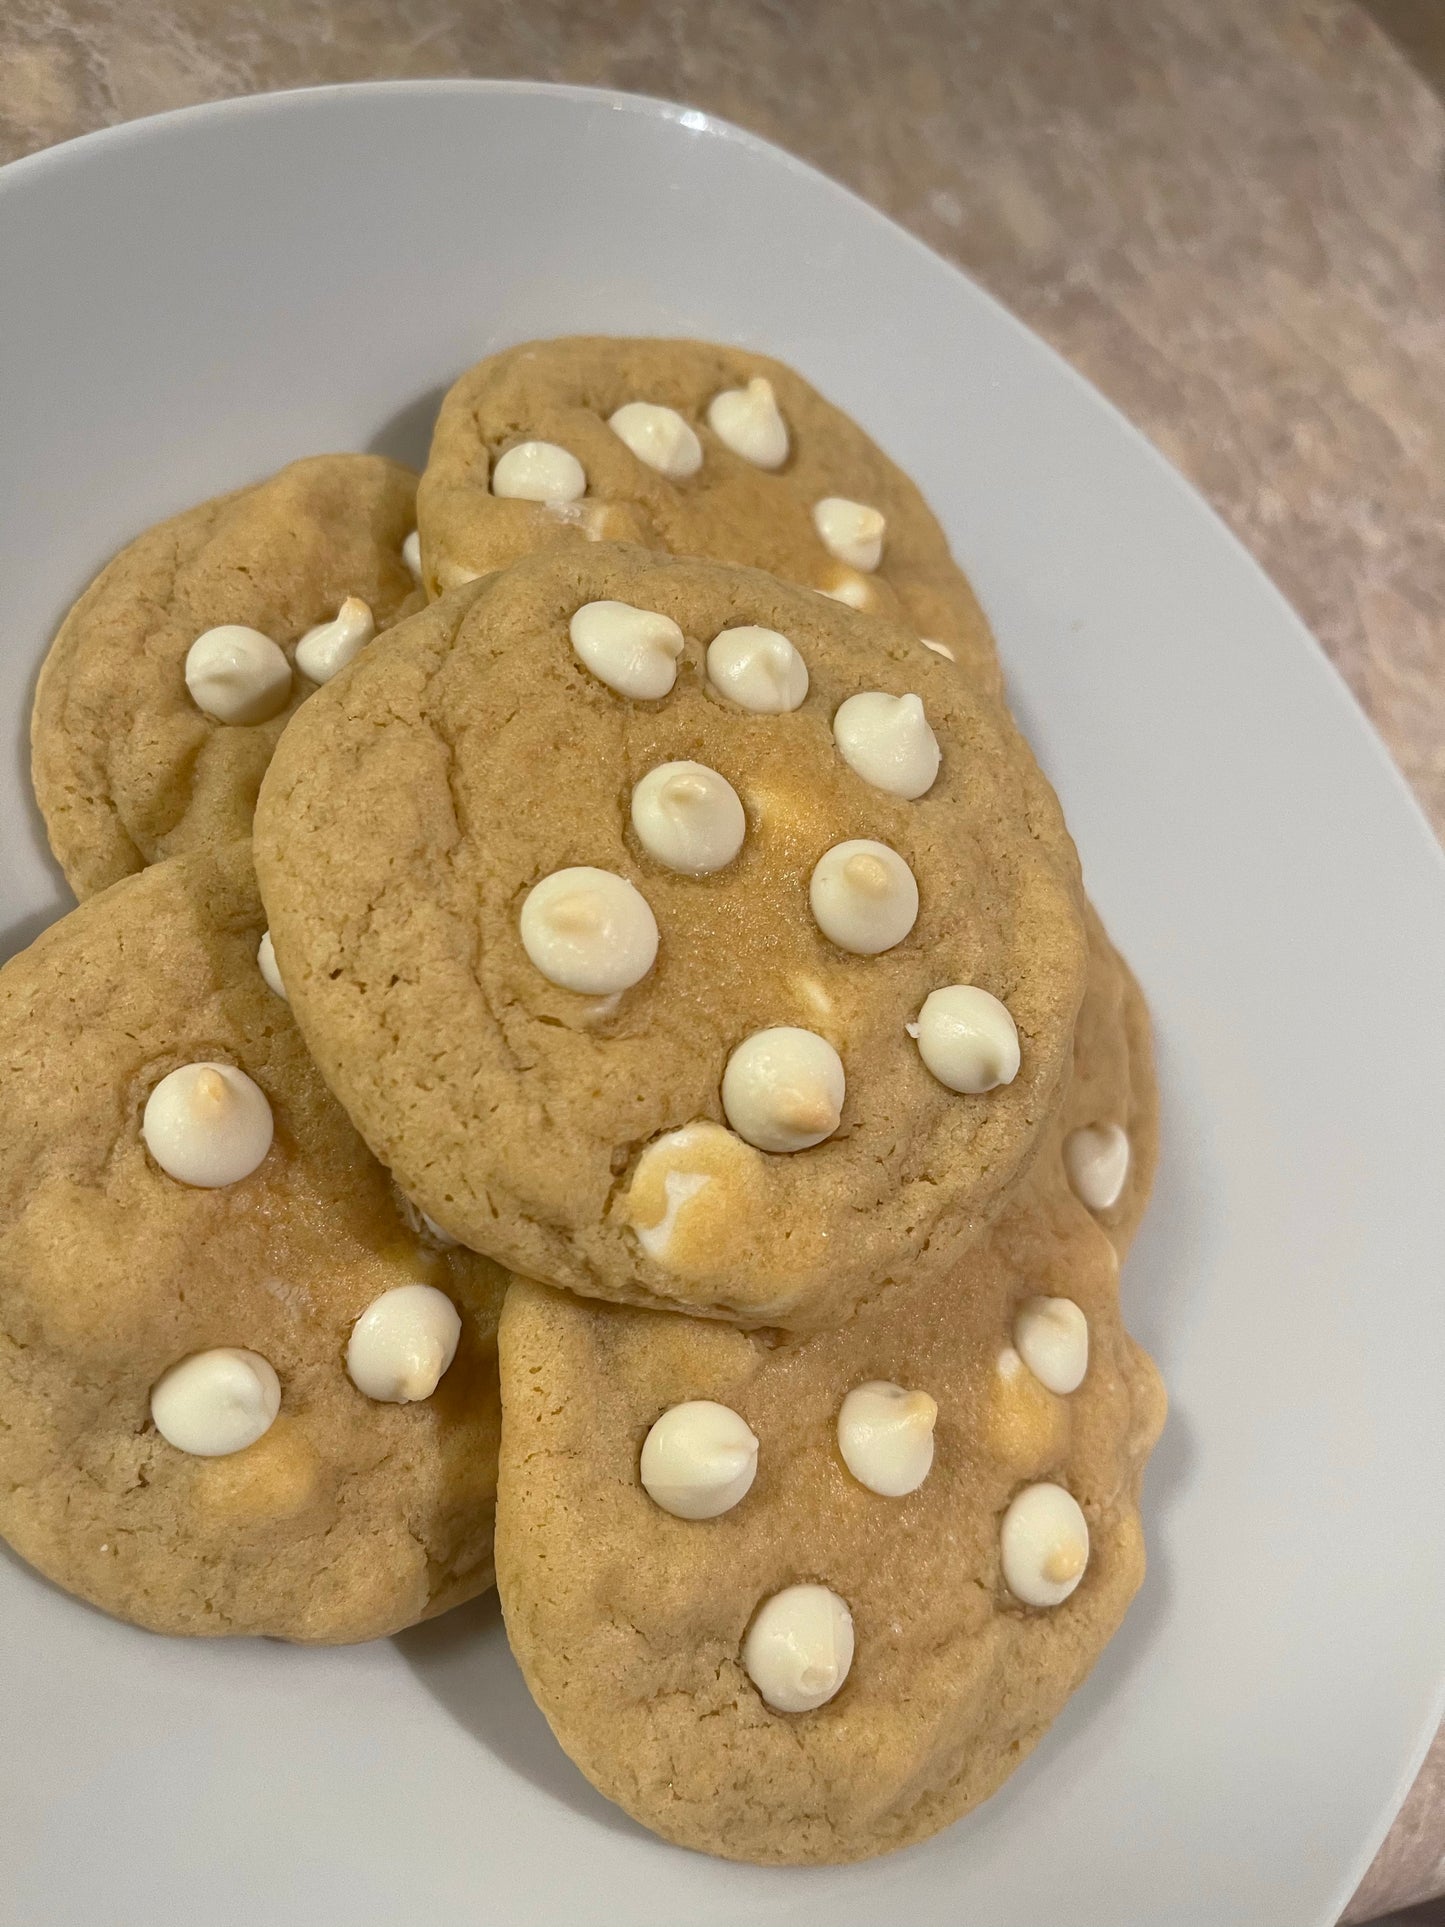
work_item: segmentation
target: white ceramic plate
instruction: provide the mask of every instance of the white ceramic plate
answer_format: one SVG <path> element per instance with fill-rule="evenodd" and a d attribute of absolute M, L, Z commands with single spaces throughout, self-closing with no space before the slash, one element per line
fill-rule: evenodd
<path fill-rule="evenodd" d="M 313 450 L 372 447 L 420 460 L 438 393 L 466 363 L 517 337 L 582 330 L 695 334 L 747 342 L 792 361 L 865 424 L 923 484 L 994 619 L 1018 708 L 1065 800 L 1098 902 L 1153 998 L 1161 1050 L 1165 1154 L 1157 1199 L 1125 1281 L 1130 1322 L 1164 1367 L 1174 1411 L 1146 1488 L 1152 1571 L 1123 1632 L 1038 1753 L 988 1807 L 923 1848 L 861 1868 L 783 1873 L 726 1866 L 662 1846 L 605 1805 L 566 1762 L 527 1699 L 488 1604 L 375 1647 L 332 1652 L 163 1641 L 106 1621 L 8 1560 L 0 1565 L 0 1917 L 34 1927 L 399 1927 L 399 1923 L 630 1927 L 985 1922 L 991 1927 L 1284 1927 L 1331 1920 L 1368 1860 L 1441 1712 L 1445 1591 L 1441 1124 L 1445 1071 L 1445 868 L 1404 787 L 1307 633 L 1215 517 L 1107 405 L 980 291 L 882 217 L 782 153 L 698 114 L 618 95 L 484 83 L 404 83 L 250 99 L 119 128 L 19 163 L 0 176 L 0 906 L 13 948 L 65 905 L 29 800 L 22 743 L 34 672 L 58 616 L 104 558 L 150 521 Z"/>

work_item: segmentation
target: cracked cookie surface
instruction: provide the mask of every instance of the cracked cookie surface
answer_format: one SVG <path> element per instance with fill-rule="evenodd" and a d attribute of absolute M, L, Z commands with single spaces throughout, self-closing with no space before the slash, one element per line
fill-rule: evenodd
<path fill-rule="evenodd" d="M 484 1259 L 419 1238 L 395 1189 L 325 1089 L 283 1001 L 263 981 L 256 959 L 264 918 L 245 845 L 160 863 L 81 906 L 0 971 L 0 1057 L 6 1094 L 0 1161 L 0 1533 L 53 1581 L 123 1619 L 169 1634 L 255 1633 L 334 1643 L 386 1635 L 489 1586 L 499 1415 L 494 1338 L 502 1275 Z M 270 1149 L 248 1177 L 209 1190 L 175 1180 L 151 1156 L 141 1127 L 150 1091 L 177 1066 L 198 1061 L 238 1066 L 261 1088 L 275 1121 Z M 224 1456 L 197 1456 L 162 1437 L 151 1415 L 152 1387 L 177 1362 L 219 1347 L 259 1353 L 279 1379 L 280 1412 L 256 1442 Z M 358 1318 L 386 1291 L 421 1283 L 446 1294 L 462 1316 L 457 1354 L 430 1397 L 403 1404 L 365 1396 L 347 1374 L 348 1339 Z"/>
<path fill-rule="evenodd" d="M 316 685 L 296 667 L 296 645 L 311 627 L 331 621 L 348 596 L 364 600 L 383 629 L 421 598 L 400 550 L 415 521 L 415 475 L 378 455 L 336 454 L 295 461 L 267 480 L 189 509 L 137 537 L 108 564 L 65 618 L 42 668 L 31 724 L 32 778 L 52 849 L 74 891 L 82 898 L 162 857 L 225 844 L 247 833 L 262 772 L 285 722 Z M 201 710 L 186 684 L 186 656 L 199 636 L 220 625 L 244 625 L 278 645 L 292 669 L 291 686 L 274 713 L 255 723 L 227 723 Z"/>
<path fill-rule="evenodd" d="M 918 1273 L 947 1271 L 1034 1152 L 1066 1067 L 1086 962 L 1077 861 L 1053 796 L 1005 712 L 899 626 L 861 615 L 755 571 L 590 545 L 532 557 L 413 616 L 307 704 L 283 738 L 257 807 L 256 862 L 282 972 L 316 1060 L 374 1150 L 418 1203 L 452 1234 L 523 1272 L 596 1296 L 683 1307 L 756 1325 L 822 1326 Z M 523 909 L 541 881 L 585 872 L 656 928 L 656 961 L 627 987 L 594 996 L 547 978 L 526 946 Z M 777 1028 L 809 1033 L 817 1053 L 836 1052 L 847 1087 L 834 1131 L 786 1155 L 747 1142 L 722 1086 L 740 1044 Z M 877 842 L 912 870 L 919 898 L 913 927 L 880 955 L 850 954 L 824 935 L 810 901 L 810 875 L 824 854 L 848 839 Z M 741 850 L 709 875 L 686 875 L 651 856 L 634 827 L 635 785 L 676 760 L 726 780 L 746 816 Z M 1007 1005 L 1022 1045 L 1014 1081 L 972 1096 L 937 1081 L 909 1032 L 931 991 L 953 983 L 980 986 Z M 901 796 L 862 778 L 833 739 L 836 712 L 859 691 L 918 700 L 941 759 L 925 794 Z M 617 600 L 675 629 L 674 684 L 654 700 L 623 696 L 585 665 L 570 635 L 579 608 Z M 711 648 L 723 631 L 762 628 L 789 641 L 806 668 L 807 692 L 786 714 L 750 713 L 711 680 Z M 705 1125 L 699 1165 L 671 1134 Z M 668 1222 L 668 1179 L 697 1179 Z"/>
<path fill-rule="evenodd" d="M 538 548 L 606 539 L 763 568 L 783 579 L 856 600 L 856 605 L 899 621 L 950 650 L 975 685 L 997 692 L 999 668 L 987 622 L 920 490 L 852 420 L 785 364 L 748 350 L 683 339 L 575 337 L 525 343 L 487 358 L 458 379 L 443 402 L 417 501 L 423 568 L 432 595 L 510 563 Z M 560 450 L 580 464 L 586 490 L 574 499 L 543 502 L 495 494 L 496 465 L 512 448 L 534 440 Z M 759 381 L 767 383 L 786 438 L 786 454 L 769 468 L 739 451 L 747 439 L 725 440 L 712 421 L 718 396 L 742 394 Z M 698 466 L 689 474 L 670 474 L 643 457 L 610 425 L 620 411 L 639 403 L 678 414 L 697 442 Z M 839 499 L 882 512 L 886 524 L 879 563 L 866 570 L 829 549 L 814 518 L 817 505 Z"/>
<path fill-rule="evenodd" d="M 1138 1484 L 1165 1410 L 1157 1373 L 1120 1323 L 1117 1270 L 1153 1181 L 1156 1106 L 1145 1009 L 1131 978 L 1095 925 L 1092 968 L 1065 1105 L 1024 1185 L 953 1275 L 864 1313 L 842 1329 L 803 1338 L 740 1332 L 669 1314 L 590 1304 L 530 1282 L 510 1286 L 500 1332 L 504 1415 L 497 1540 L 498 1583 L 512 1649 L 559 1742 L 599 1789 L 647 1827 L 686 1847 L 753 1862 L 816 1863 L 861 1859 L 924 1839 L 994 1792 L 1040 1737 L 1113 1634 L 1144 1573 Z M 753 1484 L 718 1517 L 673 1517 L 643 1489 L 638 1456 L 659 1415 L 688 1400 L 713 1400 L 739 1415 L 758 1442 Z M 799 1583 L 829 1587 L 852 1615 L 852 1662 L 832 1698 L 809 1712 L 775 1711 L 750 1677 L 748 1632 L 762 1602 Z M 931 1470 L 905 1497 L 865 1489 L 839 1454 L 840 1405 L 859 1384 L 882 1380 L 928 1395 L 937 1407 Z M 1027 1607 L 1009 1594 L 1000 1559 L 1000 1520 L 1019 1491 L 1047 1481 L 1074 1495 L 1087 1521 L 1088 1561 L 1073 1593 L 1053 1607 Z M 1037 1293 L 1070 1299 L 1088 1321 L 1087 1371 L 1066 1395 L 1046 1388 L 1012 1349 L 1022 1306 Z M 1112 1206 L 1095 1214 L 1070 1189 L 1061 1147 L 1073 1129 L 1123 1128 L 1132 1147 L 1128 1175 Z"/>

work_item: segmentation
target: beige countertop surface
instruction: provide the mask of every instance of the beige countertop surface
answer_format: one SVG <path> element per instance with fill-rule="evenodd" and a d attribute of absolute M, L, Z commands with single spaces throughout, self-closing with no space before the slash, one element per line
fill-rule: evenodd
<path fill-rule="evenodd" d="M 680 98 L 772 137 L 854 187 L 988 286 L 1111 397 L 1212 501 L 1302 613 L 1378 727 L 1436 827 L 1445 824 L 1445 107 L 1410 61 L 1353 0 L 897 0 L 733 0 L 707 8 L 665 0 L 269 0 L 9 0 L 0 13 L 0 161 L 104 125 L 199 100 L 312 82 L 469 73 L 597 83 Z M 1354 1922 L 1445 1889 L 1445 1738 L 1440 1739 L 1345 1919 Z M 1433 47 L 1445 74 L 1445 0 L 1374 0 L 1373 8 L 1430 73 Z"/>

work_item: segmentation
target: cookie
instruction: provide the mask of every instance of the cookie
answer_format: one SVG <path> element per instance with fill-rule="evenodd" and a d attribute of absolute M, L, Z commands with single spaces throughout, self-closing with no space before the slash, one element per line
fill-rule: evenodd
<path fill-rule="evenodd" d="M 926 1838 L 992 1793 L 1042 1735 L 1117 1627 L 1144 1571 L 1138 1496 L 1142 1466 L 1163 1420 L 1163 1395 L 1153 1368 L 1119 1323 L 1117 1267 L 1152 1176 L 1155 1108 L 1144 1011 L 1136 989 L 1100 935 L 1079 1035 L 1079 1067 L 1061 1116 L 1025 1185 L 954 1275 L 864 1313 L 843 1329 L 801 1339 L 739 1331 L 663 1313 L 584 1303 L 534 1283 L 509 1289 L 500 1332 L 504 1419 L 497 1530 L 498 1583 L 512 1649 L 559 1742 L 599 1789 L 647 1827 L 682 1846 L 756 1863 L 818 1863 L 863 1859 Z M 1079 1131 L 1124 1134 L 1129 1155 L 1110 1204 L 1090 1211 L 1068 1182 L 1065 1148 Z"/>
<path fill-rule="evenodd" d="M 378 456 L 341 454 L 295 461 L 269 480 L 190 509 L 141 535 L 109 563 L 67 616 L 42 667 L 32 719 L 32 773 L 53 852 L 77 895 L 83 897 L 165 856 L 221 845 L 248 833 L 257 787 L 278 736 L 299 703 L 347 654 L 421 598 L 401 550 L 415 519 L 415 475 Z"/>
<path fill-rule="evenodd" d="M 754 566 L 901 622 L 952 654 L 975 683 L 997 692 L 1001 676 L 986 619 L 921 493 L 860 428 L 788 366 L 751 351 L 690 340 L 580 337 L 528 343 L 489 357 L 460 377 L 443 401 L 418 499 L 421 559 L 433 595 L 545 547 L 603 539 Z"/>
<path fill-rule="evenodd" d="M 161 863 L 80 906 L 0 972 L 0 1413 L 0 1534 L 54 1582 L 127 1621 L 170 1634 L 265 1634 L 297 1641 L 348 1642 L 390 1633 L 489 1586 L 499 1416 L 494 1333 L 502 1275 L 483 1258 L 443 1247 L 399 1197 L 321 1082 L 286 1007 L 257 966 L 264 920 L 244 844 Z"/>
<path fill-rule="evenodd" d="M 283 738 L 260 794 L 255 843 L 258 875 L 294 1011 L 329 1085 L 406 1192 L 455 1236 L 522 1272 L 593 1296 L 677 1306 L 751 1325 L 825 1326 L 918 1274 L 948 1272 L 1035 1149 L 1067 1064 L 1086 963 L 1077 862 L 1054 797 L 1005 713 L 905 630 L 752 570 L 591 544 L 542 553 L 444 598 L 399 627 L 301 710 Z"/>

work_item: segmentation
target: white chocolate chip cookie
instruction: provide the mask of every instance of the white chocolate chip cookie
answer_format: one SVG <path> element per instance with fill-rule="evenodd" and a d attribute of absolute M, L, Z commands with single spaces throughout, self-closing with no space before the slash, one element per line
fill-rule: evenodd
<path fill-rule="evenodd" d="M 1141 1214 L 1152 1176 L 1155 1106 L 1146 1012 L 1131 979 L 1095 923 L 1092 966 L 1069 1093 L 1025 1184 L 951 1275 L 863 1310 L 843 1328 L 806 1337 L 749 1334 L 667 1314 L 590 1304 L 530 1282 L 510 1287 L 500 1333 L 504 1413 L 497 1538 L 498 1582 L 513 1650 L 559 1742 L 597 1786 L 647 1827 L 684 1846 L 747 1861 L 813 1863 L 859 1859 L 926 1838 L 989 1795 L 1030 1750 L 1111 1637 L 1143 1575 L 1139 1477 L 1164 1415 L 1158 1376 L 1119 1322 L 1118 1259 Z M 1127 1126 L 1137 1151 L 1107 1231 L 1072 1190 L 1062 1152 L 1065 1133 L 1102 1114 Z M 1039 1307 L 1068 1301 L 1069 1358 L 1038 1344 Z M 1010 1341 L 1018 1339 L 1056 1387 L 1041 1382 Z M 1079 1374 L 1078 1324 L 1088 1330 L 1086 1368 Z"/>
<path fill-rule="evenodd" d="M 433 595 L 543 548 L 609 539 L 754 566 L 871 612 L 887 614 L 948 651 L 975 685 L 997 691 L 1000 676 L 986 620 L 919 490 L 849 418 L 787 366 L 751 351 L 690 340 L 578 337 L 526 343 L 490 357 L 460 377 L 443 403 L 417 502 L 425 582 Z"/>
<path fill-rule="evenodd" d="M 53 1581 L 119 1617 L 162 1632 L 340 1642 L 385 1635 L 475 1594 L 490 1584 L 499 1413 L 494 1332 L 503 1275 L 485 1259 L 417 1236 L 398 1192 L 332 1100 L 256 957 L 264 922 L 245 843 L 160 863 L 83 904 L 0 970 L 0 1414 L 0 1534 Z"/>
<path fill-rule="evenodd" d="M 259 780 L 287 718 L 316 685 L 336 674 L 375 634 L 421 600 L 402 551 L 414 522 L 415 476 L 375 455 L 340 454 L 297 460 L 268 480 L 188 510 L 140 535 L 107 565 L 65 619 L 42 668 L 32 720 L 32 774 L 54 855 L 81 897 L 166 856 L 221 845 L 248 832 Z"/>
<path fill-rule="evenodd" d="M 689 1309 L 751 1325 L 822 1326 L 920 1276 L 947 1273 L 1031 1156 L 1058 1094 L 1083 984 L 1085 948 L 1076 860 L 1052 794 L 1004 711 L 899 628 L 753 570 L 605 544 L 552 549 L 452 593 L 375 642 L 343 678 L 317 692 L 290 725 L 264 783 L 256 821 L 256 859 L 281 981 L 323 1073 L 376 1153 L 421 1208 L 471 1245 L 523 1272 L 591 1295 Z M 1021 1047 L 1013 1069 L 965 1093 L 932 1074 L 909 1030 L 934 989 L 975 983 L 1006 1004 Z M 835 740 L 834 716 L 857 691 L 910 700 L 935 750 L 927 788 L 904 796 L 859 774 Z M 714 670 L 718 636 L 770 634 L 806 669 L 787 705 L 758 706 Z M 647 656 L 595 646 L 594 611 Z M 705 1162 L 678 1154 L 697 1132 Z"/>

